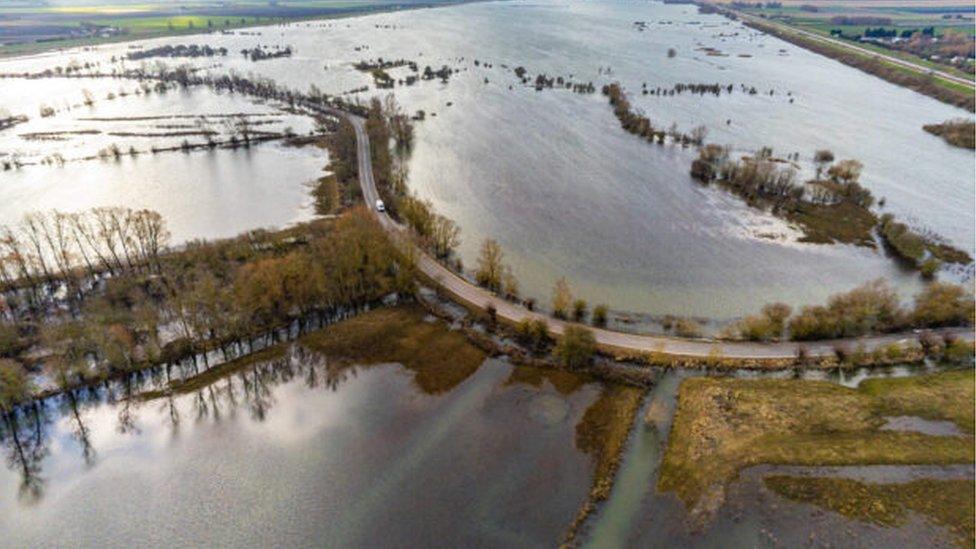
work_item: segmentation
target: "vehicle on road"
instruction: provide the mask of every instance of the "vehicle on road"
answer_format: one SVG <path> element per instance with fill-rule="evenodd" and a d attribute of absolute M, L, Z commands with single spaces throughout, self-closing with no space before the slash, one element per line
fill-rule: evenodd
<path fill-rule="evenodd" d="M 386 211 L 384 202 L 380 199 L 377 199 L 375 203 L 375 207 L 377 211 L 382 213 Z"/>

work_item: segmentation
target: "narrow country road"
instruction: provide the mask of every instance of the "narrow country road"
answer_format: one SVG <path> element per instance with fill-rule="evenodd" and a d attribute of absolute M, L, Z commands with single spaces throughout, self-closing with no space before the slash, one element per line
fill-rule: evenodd
<path fill-rule="evenodd" d="M 716 355 L 725 358 L 762 360 L 795 358 L 801 344 L 794 342 L 736 342 L 684 339 L 670 336 L 640 335 L 590 327 L 599 345 L 619 350 L 640 353 L 657 353 L 680 357 L 705 358 Z M 456 299 L 483 311 L 493 305 L 499 318 L 514 323 L 527 319 L 544 319 L 548 324 L 552 335 L 561 335 L 569 323 L 529 310 L 522 305 L 505 300 L 463 278 L 440 263 L 418 248 L 417 265 L 419 270 Z M 407 230 L 384 212 L 377 211 L 376 202 L 379 198 L 373 175 L 369 138 L 365 128 L 365 120 L 361 117 L 329 109 L 330 114 L 347 118 L 354 126 L 357 139 L 359 176 L 363 197 L 369 209 L 377 218 L 384 229 L 391 233 L 401 233 Z M 861 346 L 866 352 L 893 343 L 917 342 L 917 334 L 910 332 L 841 340 L 829 340 L 803 343 L 809 356 L 829 356 L 834 354 L 836 347 L 841 346 L 853 350 Z M 939 334 L 950 333 L 970 341 L 976 339 L 973 329 L 963 328 L 936 330 Z M 325 110 L 314 106 L 320 112 Z"/>

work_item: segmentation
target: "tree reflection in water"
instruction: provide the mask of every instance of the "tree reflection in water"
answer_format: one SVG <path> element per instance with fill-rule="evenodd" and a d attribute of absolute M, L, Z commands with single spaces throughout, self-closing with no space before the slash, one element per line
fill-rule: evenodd
<path fill-rule="evenodd" d="M 355 371 L 355 366 L 327 359 L 324 355 L 293 343 L 281 357 L 268 360 L 224 364 L 218 375 L 214 375 L 217 364 L 201 371 L 198 363 L 187 362 L 138 373 L 121 380 L 100 386 L 77 390 L 26 405 L 3 417 L 0 423 L 0 442 L 7 457 L 7 467 L 20 475 L 19 500 L 26 504 L 35 504 L 43 498 L 45 485 L 42 468 L 50 452 L 50 438 L 57 434 L 56 420 L 67 420 L 72 438 L 78 443 L 81 458 L 88 468 L 96 463 L 98 453 L 91 440 L 91 413 L 101 406 L 111 406 L 116 410 L 117 432 L 123 435 L 139 435 L 138 419 L 141 406 L 156 406 L 173 438 L 178 437 L 184 414 L 190 414 L 194 421 L 218 423 L 238 409 L 245 409 L 253 421 L 264 421 L 275 404 L 274 387 L 297 380 L 310 389 L 322 388 L 335 392 Z"/>
<path fill-rule="evenodd" d="M 19 472 L 21 477 L 18 493 L 19 500 L 28 504 L 37 503 L 43 496 L 45 481 L 41 474 L 41 463 L 49 452 L 46 433 L 49 420 L 44 413 L 44 406 L 35 404 L 18 414 L 8 414 L 4 419 L 0 435 L 0 439 L 6 450 L 8 467 Z"/>

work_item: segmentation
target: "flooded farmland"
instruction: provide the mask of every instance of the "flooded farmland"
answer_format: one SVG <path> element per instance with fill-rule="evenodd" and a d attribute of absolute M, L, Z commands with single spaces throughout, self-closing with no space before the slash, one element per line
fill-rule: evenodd
<path fill-rule="evenodd" d="M 887 257 L 883 248 L 801 243 L 796 229 L 718 189 L 699 186 L 687 174 L 695 151 L 677 146 L 651 147 L 620 130 L 603 97 L 556 88 L 539 91 L 519 79 L 514 69 L 524 67 L 529 80 L 540 74 L 596 85 L 619 81 L 654 122 L 687 130 L 700 124 L 708 129 L 708 139 L 746 153 L 766 145 L 783 155 L 798 153 L 797 167 L 809 174 L 815 149 L 830 148 L 838 158 L 856 158 L 865 165 L 861 182 L 885 202 L 883 210 L 969 253 L 974 253 L 972 152 L 953 148 L 921 130 L 922 125 L 966 113 L 741 26 L 718 15 L 700 15 L 694 6 L 653 3 L 493 2 L 331 21 L 297 23 L 207 36 L 208 44 L 227 48 L 227 56 L 123 61 L 127 53 L 190 40 L 167 39 L 0 61 L 0 73 L 38 72 L 72 63 L 102 73 L 161 62 L 187 64 L 212 73 L 252 74 L 304 92 L 311 87 L 352 100 L 393 92 L 408 112 L 424 111 L 409 169 L 409 188 L 462 228 L 461 259 L 471 266 L 483 238 L 497 238 L 527 293 L 544 301 L 555 278 L 566 276 L 578 295 L 620 311 L 658 315 L 673 314 L 725 319 L 756 310 L 758 303 L 780 300 L 795 305 L 822 301 L 826 296 L 878 277 L 889 278 L 909 298 L 920 286 L 918 277 Z M 278 172 L 271 182 L 258 168 L 250 180 L 204 154 L 187 162 L 188 173 L 210 173 L 218 189 L 192 185 L 217 204 L 230 196 L 262 205 L 254 220 L 234 219 L 234 230 L 250 225 L 285 224 L 301 216 L 301 183 L 315 177 L 314 161 L 303 152 L 287 154 L 273 151 L 252 153 L 257 167 L 267 160 Z M 203 113 L 271 109 L 202 91 L 148 102 L 146 111 Z M 402 64 L 388 70 L 396 85 L 391 89 L 374 89 L 373 76 L 353 65 L 383 58 L 450 70 L 449 76 L 404 83 L 411 70 Z M 683 82 L 730 84 L 734 91 L 718 95 L 642 95 L 642 86 L 669 88 Z M 81 100 L 81 81 L 53 78 L 36 81 L 57 86 L 56 104 Z M 140 169 L 99 167 L 87 162 L 81 170 L 109 171 L 101 180 L 126 179 L 126 190 L 138 187 Z M 290 56 L 254 61 L 239 52 L 257 46 L 294 49 Z M 17 140 L 29 128 L 21 125 L 3 136 L 6 151 L 37 149 L 38 145 Z M 67 186 L 25 168 L 10 193 L 40 179 L 64 193 Z M 181 208 L 165 205 L 185 193 L 143 197 L 165 215 Z M 33 116 L 41 101 L 19 93 L 12 109 Z M 955 265 L 940 275 L 951 280 L 970 280 L 973 267 Z M 60 127 L 77 127 L 78 109 L 51 118 Z M 92 93 L 98 98 L 126 83 L 111 80 Z M 6 79 L 4 91 L 36 84 Z M 96 102 L 96 110 L 126 111 L 127 98 L 115 109 Z M 20 207 L 3 212 L 3 221 L 16 220 Z M 274 200 L 269 208 L 263 200 L 273 183 Z M 193 230 L 173 224 L 182 236 Z"/>

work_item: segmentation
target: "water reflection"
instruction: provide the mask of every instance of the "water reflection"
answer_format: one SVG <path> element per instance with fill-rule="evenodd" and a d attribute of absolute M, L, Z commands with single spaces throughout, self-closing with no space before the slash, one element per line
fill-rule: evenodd
<path fill-rule="evenodd" d="M 147 543 L 258 545 L 288 542 L 303 545 L 330 539 L 338 546 L 387 545 L 427 543 L 546 545 L 557 542 L 588 490 L 594 461 L 574 446 L 576 427 L 601 393 L 600 385 L 568 375 L 517 374 L 510 364 L 489 360 L 448 389 L 431 392 L 420 372 L 390 363 L 359 365 L 294 344 L 276 356 L 208 367 L 191 361 L 133 376 L 129 379 L 52 398 L 12 414 L 0 428 L 0 440 L 9 466 L 0 473 L 0 534 L 15 546 L 72 544 L 91 546 L 148 534 Z M 260 521 L 246 520 L 256 512 L 265 518 Z"/>
<path fill-rule="evenodd" d="M 32 504 L 40 500 L 43 495 L 45 481 L 41 475 L 41 462 L 49 453 L 45 433 L 46 419 L 40 406 L 32 406 L 27 413 L 19 418 L 11 415 L 6 417 L 3 425 L 4 429 L 0 429 L 0 438 L 7 450 L 7 463 L 10 468 L 19 472 L 21 481 L 18 490 L 18 497 L 23 503 Z"/>

